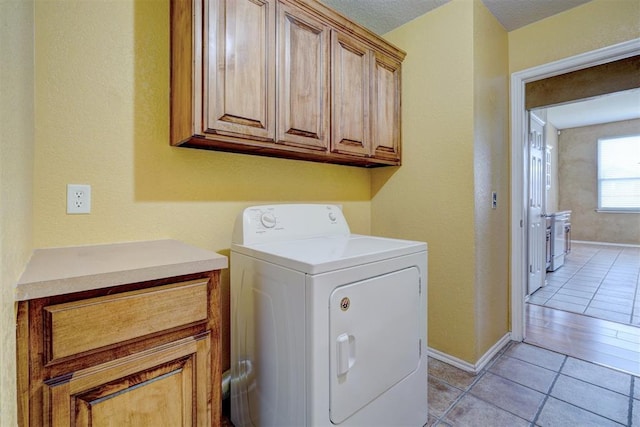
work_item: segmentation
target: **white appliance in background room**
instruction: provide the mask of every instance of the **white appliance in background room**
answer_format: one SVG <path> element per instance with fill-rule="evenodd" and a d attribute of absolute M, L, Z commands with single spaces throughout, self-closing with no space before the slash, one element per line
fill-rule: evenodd
<path fill-rule="evenodd" d="M 236 219 L 231 250 L 231 420 L 236 427 L 255 426 L 423 426 L 428 419 L 426 334 L 427 272 L 427 243 L 352 234 L 340 208 L 334 205 L 302 204 L 257 206 L 245 209 Z"/>
<path fill-rule="evenodd" d="M 566 211 L 556 212 L 548 215 L 550 222 L 550 239 L 549 250 L 550 252 L 548 256 L 549 260 L 547 271 L 555 271 L 564 265 L 565 257 L 570 251 L 570 230 L 571 226 L 570 221 L 571 211 Z"/>

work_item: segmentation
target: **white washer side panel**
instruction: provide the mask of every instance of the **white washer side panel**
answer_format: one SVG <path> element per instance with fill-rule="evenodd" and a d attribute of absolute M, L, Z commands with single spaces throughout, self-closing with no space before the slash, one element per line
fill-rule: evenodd
<path fill-rule="evenodd" d="M 415 267 L 405 269 L 340 287 L 332 292 L 329 305 L 330 343 L 330 406 L 331 420 L 337 425 L 383 394 L 419 367 L 421 354 L 421 287 L 419 270 Z"/>
<path fill-rule="evenodd" d="M 305 424 L 306 407 L 305 402 L 305 297 L 304 274 L 236 253 L 232 252 L 231 257 L 231 420 L 236 427 L 255 426 L 301 426 Z"/>

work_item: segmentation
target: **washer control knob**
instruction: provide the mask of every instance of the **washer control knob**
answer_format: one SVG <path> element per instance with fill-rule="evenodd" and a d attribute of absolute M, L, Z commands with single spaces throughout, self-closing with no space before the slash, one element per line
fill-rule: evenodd
<path fill-rule="evenodd" d="M 263 226 L 267 228 L 271 228 L 275 227 L 276 223 L 276 217 L 271 213 L 267 212 L 262 214 L 260 219 Z"/>
<path fill-rule="evenodd" d="M 329 212 L 328 216 L 331 221 L 336 221 L 337 217 L 335 213 L 333 212 Z"/>

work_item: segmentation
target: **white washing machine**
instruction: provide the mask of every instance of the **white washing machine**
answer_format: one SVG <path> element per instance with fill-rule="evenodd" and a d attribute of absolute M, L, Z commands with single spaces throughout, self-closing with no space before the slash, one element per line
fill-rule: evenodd
<path fill-rule="evenodd" d="M 236 219 L 231 250 L 231 420 L 236 427 L 255 426 L 299 427 L 306 426 L 423 426 L 428 419 L 426 334 L 427 272 L 427 243 L 350 234 L 349 227 L 339 207 L 332 205 L 302 204 L 257 206 L 245 209 Z"/>

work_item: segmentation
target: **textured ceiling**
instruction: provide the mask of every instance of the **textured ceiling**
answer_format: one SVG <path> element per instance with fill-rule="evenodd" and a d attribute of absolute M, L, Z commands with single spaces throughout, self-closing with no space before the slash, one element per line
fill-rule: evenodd
<path fill-rule="evenodd" d="M 451 0 L 319 0 L 334 9 L 378 34 L 384 34 L 428 12 L 449 2 Z M 574 103 L 549 109 L 549 115 L 560 129 L 581 126 L 609 121 L 616 121 L 640 117 L 639 91 L 635 91 L 618 96 L 605 96 L 582 103 Z M 590 0 L 481 0 L 507 31 L 511 31 L 570 9 L 588 2 Z"/>
<path fill-rule="evenodd" d="M 562 12 L 588 2 L 589 0 L 482 0 L 485 5 L 498 20 L 507 31 L 511 31 Z"/>
<path fill-rule="evenodd" d="M 618 92 L 582 101 L 546 108 L 547 114 L 547 120 L 551 123 L 558 129 L 564 129 L 625 120 L 636 119 L 640 118 L 640 89 L 634 89 L 632 90 Z"/>
<path fill-rule="evenodd" d="M 450 1 L 451 0 L 320 0 L 324 3 L 346 16 L 378 34 L 383 34 L 408 22 Z"/>
<path fill-rule="evenodd" d="M 378 34 L 384 34 L 450 1 L 451 0 L 320 0 L 324 3 Z M 513 30 L 588 2 L 590 0 L 481 0 L 508 32 Z"/>

